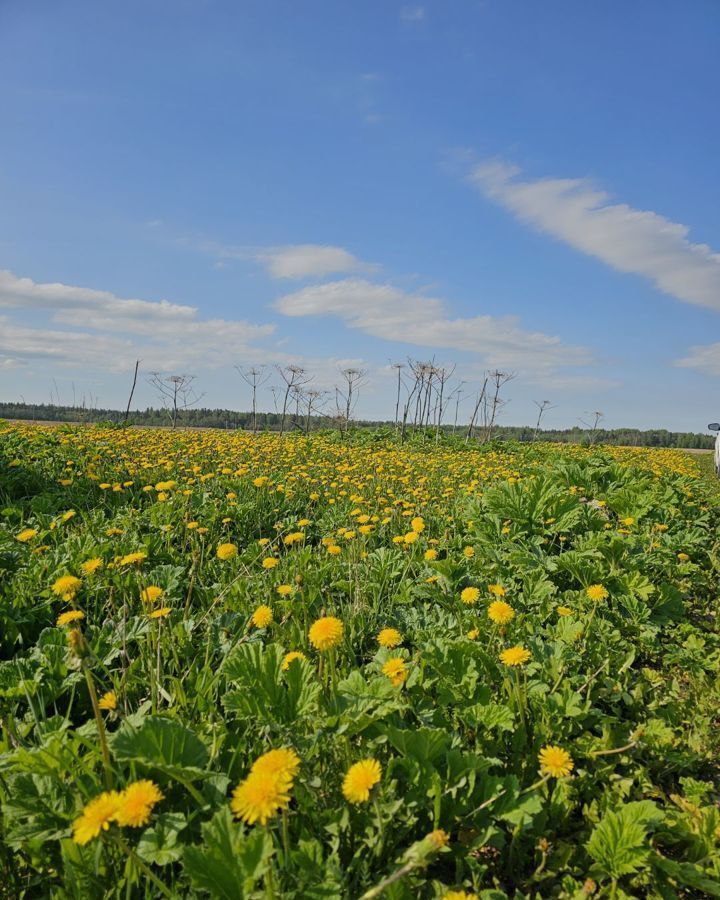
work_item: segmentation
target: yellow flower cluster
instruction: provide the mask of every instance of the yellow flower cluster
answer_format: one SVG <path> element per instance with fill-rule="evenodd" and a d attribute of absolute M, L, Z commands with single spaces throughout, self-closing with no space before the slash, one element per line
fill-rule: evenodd
<path fill-rule="evenodd" d="M 120 826 L 139 827 L 146 825 L 155 805 L 163 799 L 162 793 L 155 783 L 146 779 L 132 783 L 122 791 L 105 791 L 85 805 L 81 815 L 73 822 L 73 840 L 80 845 L 85 845 L 105 831 L 114 823 Z"/>
<path fill-rule="evenodd" d="M 251 768 L 249 775 L 234 789 L 230 806 L 234 814 L 247 824 L 259 823 L 264 826 L 270 818 L 289 806 L 292 787 L 301 761 L 293 749 L 281 748 L 267 752 L 257 759 Z"/>

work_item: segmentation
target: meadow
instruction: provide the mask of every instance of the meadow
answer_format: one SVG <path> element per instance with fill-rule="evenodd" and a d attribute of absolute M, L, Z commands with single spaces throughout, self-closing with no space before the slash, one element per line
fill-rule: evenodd
<path fill-rule="evenodd" d="M 4 893 L 16 898 L 446 898 L 676 898 L 720 896 L 719 728 L 720 652 L 717 618 L 720 553 L 718 496 L 692 456 L 673 450 L 412 441 L 402 447 L 389 433 L 287 435 L 60 426 L 0 425 L 0 829 Z"/>

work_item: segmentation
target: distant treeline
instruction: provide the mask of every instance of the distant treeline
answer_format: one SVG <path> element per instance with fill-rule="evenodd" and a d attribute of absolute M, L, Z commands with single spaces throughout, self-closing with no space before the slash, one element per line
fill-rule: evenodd
<path fill-rule="evenodd" d="M 715 436 L 698 433 L 684 432 L 673 432 L 663 429 L 642 430 L 629 428 L 598 429 L 593 436 L 593 442 L 598 444 L 693 449 L 713 449 Z M 558 430 L 540 430 L 538 439 L 550 442 L 587 443 L 589 435 L 588 430 L 576 426 L 570 429 Z M 495 434 L 497 439 L 524 441 L 531 441 L 535 430 L 529 427 L 509 427 L 497 426 Z"/>
<path fill-rule="evenodd" d="M 604 430 L 599 428 L 592 437 L 593 443 L 633 446 L 712 449 L 715 439 L 713 435 L 687 432 L 673 432 L 663 429 L 643 430 L 628 428 Z M 10 403 L 0 402 L 0 418 L 75 423 L 122 422 L 125 414 L 118 410 L 76 407 L 46 404 Z M 203 427 L 235 430 L 252 429 L 252 413 L 222 409 L 199 408 L 184 410 L 179 419 L 183 427 Z M 578 427 L 560 430 L 540 430 L 538 440 L 554 442 L 587 443 L 590 437 L 589 430 Z M 130 424 L 148 426 L 166 426 L 171 423 L 166 409 L 150 407 L 141 411 L 131 411 L 129 418 Z M 495 439 L 528 442 L 533 439 L 534 431 L 532 427 L 505 426 L 497 425 Z M 281 418 L 279 413 L 257 413 L 258 430 L 279 430 Z M 352 426 L 361 428 L 394 427 L 392 422 L 368 421 L 358 420 Z M 312 416 L 309 423 L 314 429 L 333 427 L 333 421 L 327 417 Z M 305 428 L 306 419 L 302 415 L 295 426 L 290 415 L 290 427 Z M 463 433 L 466 426 L 457 426 L 457 434 Z M 443 431 L 450 434 L 452 426 L 444 426 Z"/>

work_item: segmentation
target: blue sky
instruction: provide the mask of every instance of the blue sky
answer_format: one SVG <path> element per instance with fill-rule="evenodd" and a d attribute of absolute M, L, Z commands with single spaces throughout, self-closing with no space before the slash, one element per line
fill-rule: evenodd
<path fill-rule="evenodd" d="M 211 0 L 134 0 L 112 5 L 88 0 L 1 0 L 0 13 L 0 398 L 48 401 L 55 384 L 63 402 L 91 394 L 103 406 L 123 406 L 136 357 L 148 372 L 193 372 L 208 405 L 248 408 L 248 391 L 232 365 L 304 365 L 318 389 L 331 391 L 343 366 L 367 369 L 358 415 L 392 417 L 395 399 L 389 362 L 414 357 L 454 365 L 468 400 L 488 367 L 516 372 L 502 420 L 517 425 L 533 420 L 535 400 L 552 400 L 547 425 L 570 426 L 601 409 L 608 425 L 698 430 L 720 415 L 720 128 L 715 111 L 719 74 L 720 7 L 714 0 L 583 3 L 476 0 L 276 2 Z M 136 397 L 141 407 L 154 401 L 144 377 Z M 261 405 L 273 408 L 267 388 Z"/>

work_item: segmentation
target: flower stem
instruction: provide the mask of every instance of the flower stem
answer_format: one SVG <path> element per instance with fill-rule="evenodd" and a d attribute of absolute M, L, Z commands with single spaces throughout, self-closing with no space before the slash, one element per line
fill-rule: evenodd
<path fill-rule="evenodd" d="M 97 697 L 91 672 L 85 661 L 83 661 L 83 668 L 96 723 L 103 762 L 105 783 L 108 790 L 112 787 L 112 769 L 104 724 L 99 706 Z"/>
<path fill-rule="evenodd" d="M 116 834 L 115 838 L 120 848 L 128 857 L 153 883 L 163 895 L 171 900 L 174 895 L 167 887 L 151 870 L 144 861 L 140 859 L 132 848 L 129 847 L 120 834 Z"/>
<path fill-rule="evenodd" d="M 287 809 L 282 809 L 282 837 L 285 867 L 286 871 L 290 871 L 290 854 L 289 831 L 289 819 Z"/>

